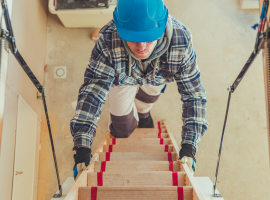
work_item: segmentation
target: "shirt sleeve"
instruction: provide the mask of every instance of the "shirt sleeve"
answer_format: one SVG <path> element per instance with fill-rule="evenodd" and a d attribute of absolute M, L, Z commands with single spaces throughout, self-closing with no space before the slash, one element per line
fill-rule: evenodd
<path fill-rule="evenodd" d="M 92 144 L 96 133 L 97 123 L 99 119 L 101 114 L 101 110 L 105 103 L 106 97 L 113 82 L 114 78 L 115 71 L 110 62 L 110 57 L 102 34 L 99 35 L 97 42 L 92 52 L 89 63 L 84 75 L 84 82 L 79 90 L 78 101 L 75 116 L 71 119 L 70 126 L 71 133 L 73 137 L 74 145 L 73 149 L 79 146 L 87 147 L 91 149 Z"/>
<path fill-rule="evenodd" d="M 197 148 L 200 141 L 202 137 L 205 133 L 209 125 L 206 119 L 206 106 L 207 102 L 206 97 L 206 91 L 203 86 L 198 65 L 197 64 L 196 55 L 192 43 L 192 37 L 190 33 L 189 34 L 187 47 L 181 62 L 180 67 L 175 75 L 175 79 L 178 87 L 178 90 L 181 95 L 181 99 L 183 103 L 182 110 L 182 118 L 183 122 L 182 131 L 182 140 L 181 144 L 191 144 Z"/>

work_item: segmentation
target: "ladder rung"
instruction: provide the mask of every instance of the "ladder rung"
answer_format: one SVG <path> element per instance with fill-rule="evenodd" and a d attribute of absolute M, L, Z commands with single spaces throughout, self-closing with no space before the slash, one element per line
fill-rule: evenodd
<path fill-rule="evenodd" d="M 88 186 L 143 186 L 150 186 L 148 185 L 155 186 L 185 186 L 185 172 L 117 172 L 113 173 L 107 172 L 92 172 L 88 173 Z"/>
<path fill-rule="evenodd" d="M 159 138 L 159 136 L 158 132 L 156 133 L 133 133 L 128 137 L 129 139 L 132 138 Z M 166 133 L 161 133 L 160 136 L 162 138 L 168 138 L 168 134 Z"/>
<path fill-rule="evenodd" d="M 178 152 L 172 152 L 166 153 L 168 152 L 154 153 L 136 152 L 110 152 L 112 153 L 101 152 L 99 157 L 99 161 L 176 161 L 177 159 Z"/>
<path fill-rule="evenodd" d="M 180 161 L 95 161 L 94 172 L 119 172 L 138 171 L 173 171 L 175 172 L 180 171 Z"/>
<path fill-rule="evenodd" d="M 103 148 L 103 152 L 172 152 L 173 150 L 173 145 L 104 145 Z"/>
<path fill-rule="evenodd" d="M 169 145 L 171 141 L 169 138 L 136 138 L 132 139 L 126 138 L 108 138 L 107 140 L 107 144 L 110 145 L 114 144 L 119 145 L 130 145 L 128 144 L 137 145 L 141 145 L 146 144 L 151 145 L 165 144 Z"/>
<path fill-rule="evenodd" d="M 144 187 L 140 186 L 128 187 L 113 187 L 99 186 L 97 187 L 79 187 L 78 197 L 79 196 L 78 200 L 87 200 L 91 199 L 102 200 L 127 200 L 125 199 L 132 200 L 161 200 L 176 199 L 193 200 L 193 188 L 190 186 L 179 187 L 171 186 L 152 186 Z"/>
<path fill-rule="evenodd" d="M 159 133 L 159 129 L 153 128 L 154 129 L 150 128 L 137 128 L 132 132 L 135 133 Z M 166 133 L 166 129 L 161 129 L 161 133 Z"/>

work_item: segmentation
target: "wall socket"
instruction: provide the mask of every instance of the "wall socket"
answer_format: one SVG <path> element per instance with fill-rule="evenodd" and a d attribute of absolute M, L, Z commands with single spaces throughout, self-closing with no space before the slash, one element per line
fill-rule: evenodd
<path fill-rule="evenodd" d="M 66 73 L 67 75 L 66 70 L 67 72 L 66 66 L 57 66 L 59 67 L 55 67 L 54 70 L 54 78 L 66 78 Z"/>

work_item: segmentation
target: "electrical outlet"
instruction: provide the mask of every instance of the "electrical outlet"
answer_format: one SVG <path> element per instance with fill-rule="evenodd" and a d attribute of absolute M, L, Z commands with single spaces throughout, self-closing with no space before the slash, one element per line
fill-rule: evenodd
<path fill-rule="evenodd" d="M 66 66 L 58 66 L 60 67 L 55 67 L 54 70 L 54 78 L 66 78 L 66 70 L 67 72 Z"/>

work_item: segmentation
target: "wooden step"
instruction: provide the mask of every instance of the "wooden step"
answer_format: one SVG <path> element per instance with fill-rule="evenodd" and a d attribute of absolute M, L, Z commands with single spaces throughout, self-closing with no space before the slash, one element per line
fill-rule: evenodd
<path fill-rule="evenodd" d="M 154 153 L 136 152 L 101 152 L 99 157 L 99 161 L 176 161 L 178 153 L 174 152 L 168 152 Z"/>
<path fill-rule="evenodd" d="M 100 186 L 96 187 L 80 187 L 78 193 L 78 200 L 88 200 L 92 199 L 97 200 L 172 200 L 170 199 L 193 200 L 193 188 L 190 186 L 179 187 L 173 186 L 152 186 L 144 187 L 140 186 L 126 187 L 113 187 Z"/>
<path fill-rule="evenodd" d="M 150 186 L 148 185 L 155 186 L 185 186 L 185 172 L 113 172 L 115 173 L 109 172 L 90 172 L 92 173 L 88 173 L 88 182 L 87 186 Z"/>
<path fill-rule="evenodd" d="M 133 131 L 132 135 L 134 133 L 159 133 L 159 132 L 163 133 L 167 133 L 166 130 L 167 129 L 161 129 L 161 131 L 158 130 L 160 129 L 154 128 L 137 128 Z"/>
<path fill-rule="evenodd" d="M 155 200 L 205 200 L 203 195 L 187 165 L 182 163 L 178 160 L 178 153 L 180 150 L 172 134 L 167 125 L 165 120 L 160 123 L 155 122 L 155 128 L 150 129 L 138 128 L 133 132 L 129 138 L 114 138 L 108 131 L 93 156 L 92 161 L 88 170 L 83 171 L 65 199 L 68 200 Z"/>
<path fill-rule="evenodd" d="M 158 134 L 158 132 L 156 133 L 143 133 L 140 132 L 136 133 L 135 134 L 133 133 L 128 137 L 129 139 L 136 138 L 168 138 L 168 133 L 164 133 Z"/>
<path fill-rule="evenodd" d="M 175 172 L 180 171 L 180 161 L 95 161 L 94 172 L 118 172 L 139 171 L 171 171 Z"/>
<path fill-rule="evenodd" d="M 167 145 L 171 144 L 171 140 L 168 138 L 136 138 L 132 139 L 128 138 L 108 138 L 107 140 L 107 144 L 110 145 L 143 145 L 150 145 L 167 144 Z"/>
<path fill-rule="evenodd" d="M 103 152 L 172 152 L 173 150 L 173 145 L 104 145 L 103 148 Z"/>

